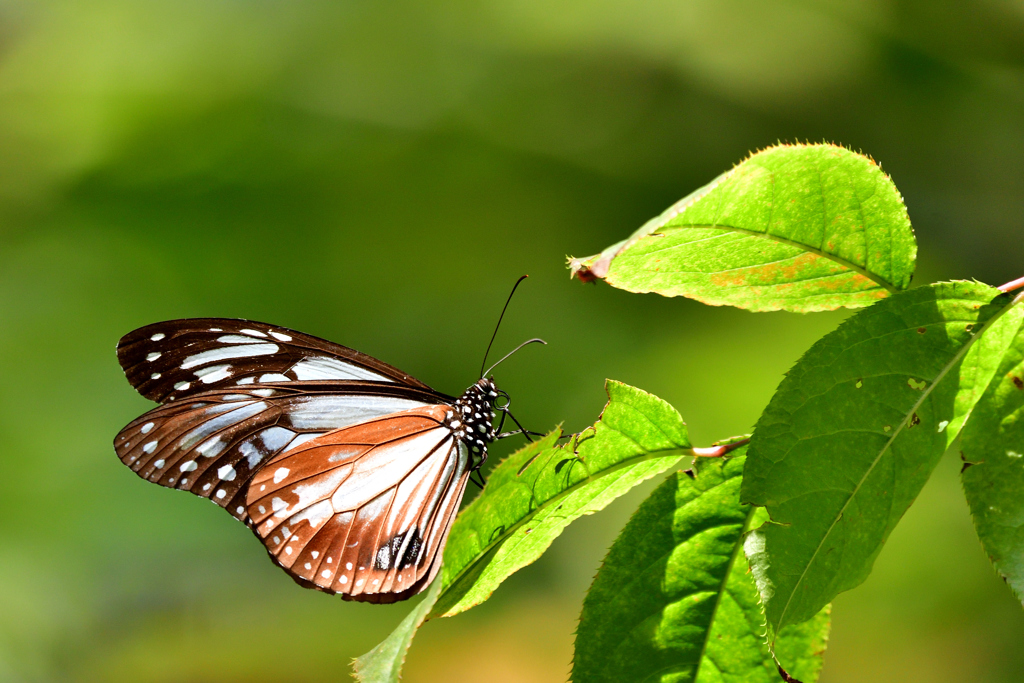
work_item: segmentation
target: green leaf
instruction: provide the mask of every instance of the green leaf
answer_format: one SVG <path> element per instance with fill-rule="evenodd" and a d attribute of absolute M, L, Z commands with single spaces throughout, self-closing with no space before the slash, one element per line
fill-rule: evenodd
<path fill-rule="evenodd" d="M 986 351 L 1005 333 L 1005 326 L 992 326 L 1007 309 L 1011 298 L 990 287 L 975 283 L 942 283 L 902 292 L 857 314 L 814 345 L 790 371 L 756 425 L 747 458 L 742 489 L 743 501 L 766 507 L 772 520 L 748 534 L 745 550 L 765 605 L 768 622 L 774 631 L 812 617 L 839 593 L 859 585 L 867 576 L 885 540 L 916 496 L 995 372 L 999 360 Z"/>
<path fill-rule="evenodd" d="M 1006 328 L 1007 334 L 997 338 L 1011 341 L 1001 351 L 1001 362 L 989 387 L 974 409 L 962 432 L 961 453 L 965 460 L 962 482 L 978 535 L 995 568 L 1008 584 L 1018 599 L 1024 601 L 1024 308 L 1018 305 L 998 323 Z"/>
<path fill-rule="evenodd" d="M 606 384 L 609 400 L 598 422 L 564 445 L 556 445 L 560 429 L 511 456 L 494 469 L 482 494 L 462 511 L 455 522 L 446 547 L 441 574 L 442 592 L 430 616 L 452 616 L 486 600 L 499 584 L 512 573 L 536 560 L 569 523 L 581 516 L 598 511 L 637 484 L 676 465 L 682 457 L 692 454 L 686 427 L 678 413 L 660 398 L 624 384 L 610 381 Z"/>
<path fill-rule="evenodd" d="M 645 224 L 629 238 L 592 257 L 571 260 L 571 271 L 585 281 L 603 277 L 610 285 L 634 292 L 654 292 L 668 296 L 684 296 L 714 305 L 729 305 L 754 311 L 786 310 L 804 312 L 863 307 L 909 286 L 916 262 L 916 243 L 902 198 L 891 181 L 871 159 L 833 144 L 777 146 L 757 153 Z"/>
<path fill-rule="evenodd" d="M 766 517 L 762 509 L 740 504 L 739 495 L 744 449 L 736 449 L 734 458 L 696 459 L 693 478 L 681 472 L 670 477 L 643 503 L 612 546 L 585 600 L 577 633 L 572 679 L 575 683 L 662 681 L 676 683 L 774 683 L 780 679 L 764 637 L 765 626 L 758 595 L 741 550 L 743 532 L 758 518 Z M 785 628 L 776 644 L 777 653 L 792 675 L 806 683 L 816 680 L 827 640 L 829 620 L 827 607 L 805 624 Z"/>
<path fill-rule="evenodd" d="M 440 592 L 440 581 L 435 581 L 423 598 L 390 635 L 370 651 L 354 660 L 355 678 L 361 683 L 397 683 L 400 679 L 400 673 L 408 650 L 415 634 L 434 604 Z"/>

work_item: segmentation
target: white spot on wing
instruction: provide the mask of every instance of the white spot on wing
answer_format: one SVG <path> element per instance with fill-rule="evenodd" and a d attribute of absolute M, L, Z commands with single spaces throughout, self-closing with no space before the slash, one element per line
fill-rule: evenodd
<path fill-rule="evenodd" d="M 146 360 L 149 361 L 153 361 L 159 358 L 162 354 L 161 352 L 152 352 L 148 354 L 147 353 Z"/>
<path fill-rule="evenodd" d="M 288 468 L 281 467 L 275 471 L 273 480 L 275 484 L 279 483 L 287 477 L 290 471 Z"/>
<path fill-rule="evenodd" d="M 268 336 L 264 333 L 256 330 L 248 329 L 243 329 L 239 331 L 246 335 L 264 338 Z"/>
<path fill-rule="evenodd" d="M 237 473 L 233 466 L 229 465 L 225 465 L 218 469 L 217 473 L 219 478 L 224 481 L 231 481 L 235 479 Z"/>
<path fill-rule="evenodd" d="M 152 374 L 151 375 L 151 379 L 155 380 L 160 378 L 161 377 L 161 373 L 154 373 Z"/>
<path fill-rule="evenodd" d="M 230 359 L 266 355 L 270 355 L 277 352 L 279 348 L 276 344 L 266 343 L 259 343 L 217 348 L 206 351 L 187 357 L 181 366 L 182 370 L 218 361 Z"/>
<path fill-rule="evenodd" d="M 186 449 L 226 427 L 237 424 L 258 414 L 268 407 L 265 402 L 255 402 L 251 403 L 225 403 L 205 409 L 211 413 L 223 412 L 224 414 L 209 420 L 189 432 L 181 441 L 181 448 Z"/>
<path fill-rule="evenodd" d="M 237 381 L 236 384 L 239 385 L 252 384 L 255 380 L 255 378 L 250 376 L 251 377 L 246 377 Z"/>
<path fill-rule="evenodd" d="M 165 334 L 161 333 L 157 333 L 153 335 L 150 337 L 151 341 L 159 341 L 165 338 Z"/>
<path fill-rule="evenodd" d="M 329 578 L 331 575 L 331 571 L 326 569 L 321 574 L 323 578 Z"/>
<path fill-rule="evenodd" d="M 216 436 L 209 439 L 198 447 L 195 451 L 203 457 L 210 458 L 216 457 L 218 455 L 225 449 L 228 444 L 222 440 L 220 436 Z"/>
<path fill-rule="evenodd" d="M 283 374 L 277 373 L 268 373 L 260 376 L 259 381 L 262 383 L 270 383 L 277 382 L 292 381 L 290 378 Z"/>
<path fill-rule="evenodd" d="M 216 493 L 216 497 L 219 499 L 223 499 L 226 495 L 226 491 L 223 489 L 219 489 Z"/>
<path fill-rule="evenodd" d="M 328 499 L 311 506 L 300 513 L 291 518 L 290 523 L 297 523 L 305 520 L 309 522 L 310 526 L 314 529 L 318 528 L 335 513 Z"/>
<path fill-rule="evenodd" d="M 150 454 L 154 452 L 158 444 L 158 441 L 152 441 L 145 444 L 142 449 L 146 454 Z"/>
<path fill-rule="evenodd" d="M 275 497 L 271 500 L 273 512 L 277 517 L 286 517 L 288 514 L 288 507 L 284 500 L 278 497 Z M 286 536 L 287 534 L 287 530 L 285 530 Z"/>
<path fill-rule="evenodd" d="M 219 381 L 230 377 L 230 365 L 224 364 L 222 365 L 215 365 L 197 369 L 194 373 L 202 382 L 207 384 Z"/>
<path fill-rule="evenodd" d="M 284 452 L 290 451 L 303 444 L 322 435 L 319 433 L 305 433 L 296 435 L 294 438 L 283 451 Z"/>
<path fill-rule="evenodd" d="M 183 381 L 174 384 L 173 388 L 179 391 L 188 389 L 191 383 Z"/>
<path fill-rule="evenodd" d="M 197 464 L 195 460 L 191 460 L 186 462 L 180 466 L 180 471 L 184 472 L 188 472 L 193 471 L 197 469 Z"/>
<path fill-rule="evenodd" d="M 303 397 L 294 402 L 289 413 L 291 424 L 299 430 L 331 430 L 361 423 L 374 418 L 400 411 L 421 407 L 426 404 L 422 402 L 401 398 L 377 396 L 329 395 Z"/>
<path fill-rule="evenodd" d="M 296 364 L 291 370 L 299 380 L 342 379 L 371 380 L 392 382 L 392 379 L 356 365 L 335 358 L 318 356 L 305 359 Z"/>
<path fill-rule="evenodd" d="M 149 422 L 142 426 L 140 430 L 142 434 L 148 434 L 152 430 L 154 426 L 154 422 Z"/>
<path fill-rule="evenodd" d="M 247 336 L 230 334 L 224 336 L 218 337 L 217 341 L 222 343 L 237 344 L 253 344 L 260 343 L 260 339 L 255 339 Z"/>
<path fill-rule="evenodd" d="M 288 342 L 292 341 L 292 337 L 286 334 L 281 333 L 274 331 L 270 331 L 271 336 L 279 340 L 284 342 Z"/>
<path fill-rule="evenodd" d="M 157 470 L 163 467 L 165 463 L 165 459 L 160 459 L 154 462 L 154 466 Z"/>

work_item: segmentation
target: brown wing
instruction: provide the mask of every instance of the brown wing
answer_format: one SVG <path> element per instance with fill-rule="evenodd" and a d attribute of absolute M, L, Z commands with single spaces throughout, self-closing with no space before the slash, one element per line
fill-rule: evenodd
<path fill-rule="evenodd" d="M 274 458 L 258 471 L 248 487 L 247 506 L 254 530 L 276 561 L 300 583 L 329 593 L 340 593 L 346 599 L 376 602 L 393 602 L 413 596 L 431 582 L 439 568 L 449 527 L 462 499 L 469 473 L 468 453 L 444 423 L 452 408 L 437 405 L 408 410 L 325 434 Z"/>
<path fill-rule="evenodd" d="M 199 318 L 160 322 L 137 329 L 122 337 L 117 347 L 118 359 L 130 383 L 145 397 L 158 402 L 181 399 L 207 390 L 256 383 L 320 380 L 361 380 L 429 390 L 426 385 L 407 374 L 370 356 L 347 347 L 290 329 L 252 321 L 221 318 Z"/>
<path fill-rule="evenodd" d="M 394 385 L 371 385 L 347 382 L 297 382 L 277 385 L 247 385 L 228 390 L 211 391 L 165 404 L 132 421 L 115 437 L 114 446 L 119 458 L 142 478 L 163 486 L 185 490 L 209 499 L 228 510 L 236 518 L 246 522 L 246 485 L 253 475 L 273 457 L 336 429 L 434 402 L 433 393 Z"/>

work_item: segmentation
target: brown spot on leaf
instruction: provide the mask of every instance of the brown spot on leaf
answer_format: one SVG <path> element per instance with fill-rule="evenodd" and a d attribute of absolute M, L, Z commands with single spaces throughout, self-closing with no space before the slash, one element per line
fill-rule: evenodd
<path fill-rule="evenodd" d="M 916 329 L 919 334 L 925 334 L 927 330 L 926 329 L 925 327 L 920 327 Z"/>
<path fill-rule="evenodd" d="M 916 412 L 913 413 L 909 422 L 908 428 L 911 428 L 917 425 L 921 422 L 920 418 Z"/>
<path fill-rule="evenodd" d="M 1015 376 L 1011 376 L 1012 381 L 1015 387 L 1019 390 L 1024 390 L 1024 381 L 1019 377 Z"/>

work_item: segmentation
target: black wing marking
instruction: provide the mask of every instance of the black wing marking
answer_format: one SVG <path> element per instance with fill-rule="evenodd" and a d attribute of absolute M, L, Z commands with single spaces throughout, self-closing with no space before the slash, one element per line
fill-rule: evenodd
<path fill-rule="evenodd" d="M 124 336 L 117 346 L 118 359 L 130 383 L 145 397 L 158 402 L 180 399 L 213 389 L 250 384 L 318 380 L 350 380 L 393 383 L 406 387 L 429 390 L 428 386 L 405 373 L 368 355 L 340 345 L 286 328 L 246 320 L 215 318 L 198 318 L 160 322 L 140 328 Z"/>
<path fill-rule="evenodd" d="M 279 385 L 251 385 L 207 392 L 163 405 L 134 420 L 119 433 L 114 443 L 117 456 L 143 479 L 168 487 L 186 490 L 213 501 L 241 520 L 246 520 L 245 504 L 246 484 L 273 457 L 327 432 L 357 424 L 395 412 L 437 403 L 441 394 L 397 385 L 354 382 L 298 382 Z"/>

